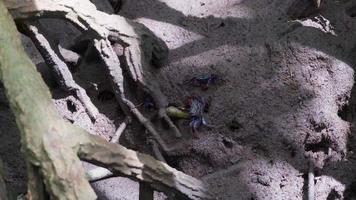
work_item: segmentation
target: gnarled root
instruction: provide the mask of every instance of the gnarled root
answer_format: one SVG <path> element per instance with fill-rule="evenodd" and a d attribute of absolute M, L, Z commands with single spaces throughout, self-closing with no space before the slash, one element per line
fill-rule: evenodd
<path fill-rule="evenodd" d="M 117 15 L 111 15 L 98 11 L 94 5 L 89 1 L 71 0 L 50 1 L 46 0 L 27 1 L 21 0 L 15 4 L 9 0 L 4 2 L 16 20 L 22 21 L 30 18 L 51 17 L 63 17 L 72 23 L 79 29 L 86 32 L 95 41 L 95 45 L 105 64 L 112 81 L 113 88 L 120 105 L 127 115 L 130 117 L 129 112 L 131 112 L 150 132 L 161 146 L 162 150 L 166 151 L 170 150 L 164 145 L 164 141 L 159 139 L 159 135 L 149 120 L 145 118 L 133 104 L 125 95 L 122 84 L 124 80 L 122 74 L 120 67 L 127 67 L 132 77 L 144 91 L 148 91 L 153 98 L 159 110 L 159 115 L 169 126 L 174 131 L 176 136 L 181 136 L 181 133 L 168 116 L 165 109 L 168 104 L 166 98 L 160 90 L 155 78 L 151 73 L 149 69 L 151 63 L 157 66 L 162 65 L 167 55 L 167 48 L 162 40 L 157 38 L 146 28 L 142 25 L 131 21 Z M 114 55 L 111 43 L 112 38 L 122 43 L 125 49 L 124 56 L 127 63 L 120 65 L 119 59 L 113 59 Z"/>
<path fill-rule="evenodd" d="M 129 72 L 132 80 L 134 80 L 141 89 L 151 96 L 158 110 L 158 114 L 159 118 L 163 120 L 169 127 L 174 133 L 176 137 L 181 137 L 182 135 L 178 128 L 172 121 L 167 114 L 166 110 L 168 103 L 166 96 L 162 93 L 158 83 L 155 76 L 151 72 L 151 63 L 157 67 L 164 65 L 168 52 L 167 48 L 163 41 L 159 39 L 147 39 L 142 43 L 136 39 L 130 38 L 120 38 L 112 36 L 110 38 L 110 42 L 115 42 L 123 47 L 123 52 L 119 51 L 120 52 L 116 51 L 117 56 L 124 56 L 125 63 L 121 65 L 125 70 Z M 135 29 L 141 37 L 150 38 L 155 38 L 151 32 L 146 28 L 136 25 L 140 28 Z"/>
<path fill-rule="evenodd" d="M 29 22 L 23 24 L 23 28 L 26 35 L 30 37 L 32 41 L 41 54 L 46 63 L 51 69 L 57 81 L 61 87 L 65 90 L 69 92 L 73 92 L 83 104 L 88 114 L 94 122 L 99 113 L 98 109 L 96 107 L 92 102 L 84 89 L 75 82 L 71 73 L 66 63 L 60 58 L 59 53 L 58 45 L 51 41 L 43 34 L 44 28 L 37 22 Z"/>
<path fill-rule="evenodd" d="M 187 199 L 208 199 L 203 183 L 198 180 L 174 169 L 167 165 L 147 155 L 135 152 L 117 144 L 109 143 L 98 136 L 93 135 L 63 120 L 58 114 L 53 104 L 49 91 L 35 67 L 25 53 L 17 33 L 15 25 L 2 2 L 0 1 L 0 47 L 0 79 L 4 86 L 9 103 L 14 113 L 21 135 L 22 146 L 29 165 L 31 174 L 43 182 L 45 186 L 43 193 L 47 193 L 50 199 L 71 200 L 89 200 L 96 199 L 96 195 L 87 180 L 80 159 L 87 161 L 109 169 L 116 175 L 122 175 L 138 181 L 142 181 L 149 184 L 156 190 L 172 193 Z M 39 197 L 42 190 L 32 190 Z"/>

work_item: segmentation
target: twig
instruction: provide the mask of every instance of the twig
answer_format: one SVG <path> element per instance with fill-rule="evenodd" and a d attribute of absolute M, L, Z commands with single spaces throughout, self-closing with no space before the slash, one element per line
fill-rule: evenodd
<path fill-rule="evenodd" d="M 120 124 L 119 128 L 116 131 L 114 135 L 111 139 L 110 142 L 115 143 L 117 143 L 119 141 L 120 137 L 126 128 L 128 123 L 129 123 L 129 119 L 127 117 L 124 122 Z"/>

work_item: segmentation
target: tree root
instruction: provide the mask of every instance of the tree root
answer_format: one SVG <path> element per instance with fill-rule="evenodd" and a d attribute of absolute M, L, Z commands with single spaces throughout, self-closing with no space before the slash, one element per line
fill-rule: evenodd
<path fill-rule="evenodd" d="M 23 27 L 26 35 L 30 37 L 32 41 L 41 54 L 44 59 L 46 63 L 51 69 L 56 78 L 56 79 L 59 84 L 64 90 L 69 92 L 73 92 L 83 104 L 88 114 L 93 121 L 95 121 L 97 116 L 99 112 L 95 105 L 91 101 L 85 90 L 75 82 L 71 73 L 66 63 L 58 56 L 59 50 L 57 45 L 49 41 L 45 35 L 43 34 L 44 30 L 41 25 L 37 22 L 33 22 L 31 23 L 24 23 Z"/>
<path fill-rule="evenodd" d="M 148 139 L 148 142 L 151 146 L 152 151 L 154 156 L 156 159 L 161 161 L 165 163 L 167 163 L 165 159 L 160 150 L 156 141 L 152 139 Z"/>
<path fill-rule="evenodd" d="M 181 137 L 182 135 L 178 128 L 172 121 L 167 114 L 166 109 L 168 106 L 168 102 L 166 97 L 161 91 L 155 77 L 148 68 L 150 64 L 147 58 L 152 59 L 155 66 L 162 66 L 165 62 L 165 58 L 168 54 L 164 48 L 161 48 L 165 46 L 160 40 L 149 42 L 149 44 L 154 44 L 151 51 L 153 52 L 152 55 L 146 55 L 140 51 L 141 46 L 146 44 L 138 44 L 137 40 L 130 38 L 116 38 L 112 36 L 108 38 L 113 42 L 119 43 L 119 44 L 124 47 L 124 52 L 125 63 L 122 64 L 126 71 L 128 71 L 131 77 L 131 79 L 138 83 L 138 86 L 143 89 L 146 93 L 150 94 L 153 99 L 158 110 L 158 114 L 159 118 L 165 121 L 169 127 L 174 133 L 176 137 Z M 122 52 L 114 52 L 120 57 Z M 142 26 L 141 29 L 146 30 Z M 147 49 L 148 47 L 142 48 Z"/>
<path fill-rule="evenodd" d="M 119 127 L 116 131 L 114 135 L 111 139 L 110 142 L 114 143 L 118 143 L 120 138 L 122 134 L 125 130 L 129 122 L 129 120 L 127 117 L 124 121 L 124 122 L 121 123 Z"/>
<path fill-rule="evenodd" d="M 126 63 L 123 65 L 115 64 L 116 67 L 127 67 L 132 79 L 137 82 L 139 87 L 150 94 L 155 102 L 159 111 L 159 115 L 169 126 L 174 132 L 177 137 L 182 136 L 179 130 L 173 123 L 166 113 L 166 108 L 168 105 L 166 98 L 160 90 L 155 78 L 151 73 L 149 69 L 151 63 L 155 66 L 160 66 L 165 62 L 168 51 L 167 47 L 163 41 L 154 36 L 151 31 L 141 24 L 135 23 L 117 15 L 111 15 L 98 11 L 94 5 L 90 1 L 70 0 L 51 1 L 45 0 L 36 0 L 36 2 L 20 0 L 14 4 L 11 0 L 6 0 L 5 4 L 15 19 L 16 20 L 25 20 L 29 18 L 52 17 L 62 17 L 66 19 L 82 31 L 86 31 L 91 34 L 93 39 L 102 40 L 110 39 L 110 41 L 120 42 L 124 49 L 124 56 Z M 110 43 L 110 48 L 112 48 Z"/>
<path fill-rule="evenodd" d="M 28 183 L 27 185 L 28 189 L 27 195 L 27 199 L 32 200 L 45 200 L 45 191 L 43 183 L 38 169 L 36 169 L 36 167 L 29 162 L 27 162 Z"/>
<path fill-rule="evenodd" d="M 118 58 L 113 50 L 109 40 L 95 40 L 95 47 L 99 54 L 100 58 L 101 58 L 110 77 L 113 89 L 114 89 L 115 95 L 121 106 L 124 111 L 129 109 L 130 113 L 132 113 L 145 128 L 147 129 L 160 145 L 165 152 L 169 152 L 170 150 L 159 134 L 154 127 L 154 125 L 145 117 L 142 114 L 132 102 L 126 98 L 123 87 L 124 83 L 124 78 L 122 73 L 122 69 L 120 67 L 120 63 Z M 129 116 L 131 114 L 126 114 Z M 128 113 L 128 111 L 125 112 Z"/>
<path fill-rule="evenodd" d="M 84 130 L 65 121 L 58 114 L 51 99 L 49 91 L 36 69 L 24 51 L 15 26 L 2 1 L 0 1 L 0 60 L 0 79 L 3 83 L 10 106 L 14 113 L 21 135 L 22 146 L 26 157 L 31 167 L 29 170 L 34 177 L 44 183 L 45 187 L 44 193 L 51 199 L 76 200 L 82 199 L 89 200 L 97 198 L 85 175 L 80 159 L 84 160 L 108 169 L 115 175 L 122 175 L 137 181 L 143 181 L 155 189 L 170 194 L 187 199 L 205 199 L 209 198 L 202 182 L 175 169 L 147 155 L 135 152 L 117 144 L 109 143 L 98 136 L 92 135 Z M 103 22 L 107 26 L 112 27 L 107 23 L 110 19 L 99 17 L 105 15 L 95 11 L 95 7 L 86 6 L 85 1 L 80 1 L 80 6 L 78 6 L 79 1 L 65 0 L 54 1 L 36 0 L 36 3 L 29 1 L 6 1 L 5 2 L 16 18 L 20 17 L 36 17 L 50 13 L 57 16 L 63 16 L 77 23 L 84 29 L 87 25 L 97 31 L 94 35 L 100 36 L 105 35 L 105 31 L 95 22 Z M 111 45 L 110 48 L 104 48 L 102 54 L 111 67 L 117 67 L 107 71 L 119 79 L 113 79 L 116 94 L 120 99 L 145 126 L 152 134 L 160 145 L 165 148 L 150 122 L 144 118 L 131 102 L 124 98 L 120 77 L 122 77 L 121 70 L 117 61 L 113 58 Z M 84 18 L 89 20 L 79 20 L 73 12 L 79 9 L 84 9 L 80 19 Z M 106 45 L 110 44 L 107 39 L 100 38 L 99 44 Z M 42 190 L 31 190 L 33 194 L 41 196 Z M 92 19 L 97 17 L 96 21 Z"/>
<path fill-rule="evenodd" d="M 207 198 L 203 184 L 199 181 L 178 171 L 164 163 L 156 160 L 151 156 L 135 152 L 117 144 L 109 143 L 97 136 L 86 134 L 86 141 L 82 140 L 82 144 L 79 144 L 78 154 L 81 159 L 102 167 L 108 168 L 115 175 L 125 176 L 137 181 L 143 181 L 149 184 L 154 188 L 160 191 L 176 194 L 176 195 L 190 199 L 201 199 L 202 197 Z"/>

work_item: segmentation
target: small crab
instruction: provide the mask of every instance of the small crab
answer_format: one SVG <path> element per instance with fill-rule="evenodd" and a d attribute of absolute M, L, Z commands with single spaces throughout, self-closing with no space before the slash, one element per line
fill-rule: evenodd
<path fill-rule="evenodd" d="M 143 103 L 143 107 L 147 109 L 155 109 L 156 107 L 156 106 L 152 98 L 148 96 L 146 98 L 145 96 Z"/>
<path fill-rule="evenodd" d="M 201 87 L 202 90 L 207 90 L 209 86 L 214 85 L 215 85 L 220 81 L 222 80 L 218 75 L 214 74 L 209 74 L 211 75 L 203 75 L 195 77 L 192 78 L 184 82 L 183 84 L 189 84 L 194 86 Z"/>
<path fill-rule="evenodd" d="M 206 121 L 203 116 L 203 113 L 208 110 L 207 109 L 209 106 L 210 98 L 206 98 L 198 96 L 189 96 L 188 98 L 187 96 L 186 106 L 189 110 L 190 118 L 191 116 L 190 126 L 192 130 L 192 131 L 194 135 L 201 126 L 205 126 L 209 127 L 208 123 Z"/>

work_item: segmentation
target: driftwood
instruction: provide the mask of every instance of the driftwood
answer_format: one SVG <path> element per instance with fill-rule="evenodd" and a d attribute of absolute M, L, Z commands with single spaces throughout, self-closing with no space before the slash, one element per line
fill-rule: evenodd
<path fill-rule="evenodd" d="M 117 144 L 109 143 L 98 136 L 91 135 L 84 130 L 63 120 L 57 112 L 51 99 L 50 92 L 33 64 L 24 51 L 14 23 L 4 4 L 0 0 L 0 79 L 4 86 L 10 106 L 14 113 L 21 135 L 21 141 L 28 164 L 28 168 L 31 179 L 29 186 L 29 199 L 41 199 L 47 195 L 52 199 L 83 199 L 87 200 L 96 199 L 96 195 L 87 180 L 80 159 L 109 169 L 116 175 L 126 176 L 134 180 L 145 182 L 157 190 L 175 194 L 186 199 L 206 199 L 207 195 L 202 182 L 179 171 L 147 155 L 135 152 Z M 34 2 L 4 1 L 16 19 L 41 16 L 50 13 L 57 16 L 71 18 L 72 21 L 76 21 L 74 15 L 69 15 L 71 9 L 82 8 L 82 4 L 76 6 L 77 1 L 38 1 Z M 91 21 L 97 32 L 101 34 L 106 34 Z M 77 20 L 77 23 L 84 25 L 84 20 Z M 90 15 L 81 17 L 93 20 Z M 60 7 L 67 11 L 53 10 Z M 69 3 L 64 7 L 62 3 Z"/>

